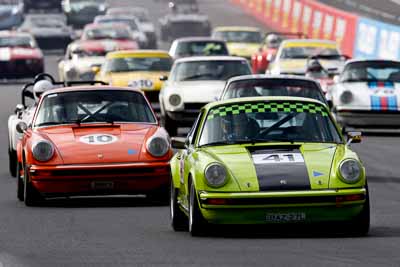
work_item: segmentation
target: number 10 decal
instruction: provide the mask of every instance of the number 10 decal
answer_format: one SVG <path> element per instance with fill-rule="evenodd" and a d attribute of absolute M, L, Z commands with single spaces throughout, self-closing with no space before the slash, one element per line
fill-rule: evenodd
<path fill-rule="evenodd" d="M 301 153 L 272 153 L 270 154 L 254 154 L 252 155 L 254 164 L 270 164 L 289 163 L 303 163 L 304 159 Z"/>
<path fill-rule="evenodd" d="M 115 142 L 119 139 L 116 136 L 108 134 L 90 134 L 92 135 L 88 135 L 80 137 L 80 142 L 91 145 L 101 145 L 110 144 Z"/>

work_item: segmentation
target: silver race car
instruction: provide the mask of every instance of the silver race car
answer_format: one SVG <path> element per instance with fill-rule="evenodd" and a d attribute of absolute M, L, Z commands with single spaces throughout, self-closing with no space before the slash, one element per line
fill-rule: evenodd
<path fill-rule="evenodd" d="M 347 62 L 341 74 L 335 78 L 336 83 L 331 89 L 330 93 L 333 104 L 333 111 L 339 123 L 346 126 L 373 128 L 400 128 L 400 63 L 399 61 L 383 60 L 352 60 Z"/>

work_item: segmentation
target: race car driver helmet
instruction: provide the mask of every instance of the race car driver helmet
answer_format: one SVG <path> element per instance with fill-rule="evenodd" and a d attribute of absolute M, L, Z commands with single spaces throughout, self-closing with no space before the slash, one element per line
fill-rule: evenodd
<path fill-rule="evenodd" d="M 244 113 L 239 113 L 241 114 L 230 115 L 222 119 L 222 127 L 224 134 L 224 139 L 230 141 L 240 140 L 252 138 L 254 134 L 258 133 L 254 126 L 255 121 L 251 119 Z"/>
<path fill-rule="evenodd" d="M 323 70 L 323 68 L 319 61 L 315 59 L 311 60 L 310 60 L 307 65 L 307 69 L 306 72 L 322 72 Z"/>
<path fill-rule="evenodd" d="M 278 48 L 280 44 L 281 40 L 279 36 L 275 34 L 269 34 L 266 38 L 266 44 L 268 48 Z"/>
<path fill-rule="evenodd" d="M 54 88 L 53 84 L 50 81 L 46 80 L 40 80 L 34 84 L 33 91 L 33 92 L 35 103 L 38 103 L 42 94 L 46 91 Z"/>

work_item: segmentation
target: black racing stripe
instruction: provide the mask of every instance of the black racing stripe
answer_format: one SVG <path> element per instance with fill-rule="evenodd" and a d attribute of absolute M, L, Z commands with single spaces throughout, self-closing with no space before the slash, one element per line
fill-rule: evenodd
<path fill-rule="evenodd" d="M 285 146 L 279 147 L 273 146 L 275 147 L 249 148 L 253 161 L 256 170 L 260 191 L 280 191 L 303 190 L 310 190 L 311 186 L 307 168 L 303 157 L 299 149 L 299 146 Z"/>

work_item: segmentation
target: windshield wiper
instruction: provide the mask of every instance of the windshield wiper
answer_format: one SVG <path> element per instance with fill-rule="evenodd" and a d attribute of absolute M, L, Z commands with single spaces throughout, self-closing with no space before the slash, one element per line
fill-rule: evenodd
<path fill-rule="evenodd" d="M 53 121 L 45 122 L 38 124 L 35 125 L 35 127 L 51 126 L 54 125 L 71 124 L 76 124 L 80 125 L 81 121 L 79 120 L 72 120 L 70 121 Z"/>
<path fill-rule="evenodd" d="M 233 141 L 224 140 L 226 141 L 219 141 L 213 142 L 206 144 L 200 146 L 200 147 L 215 146 L 228 145 L 232 145 L 237 143 L 233 140 Z"/>

